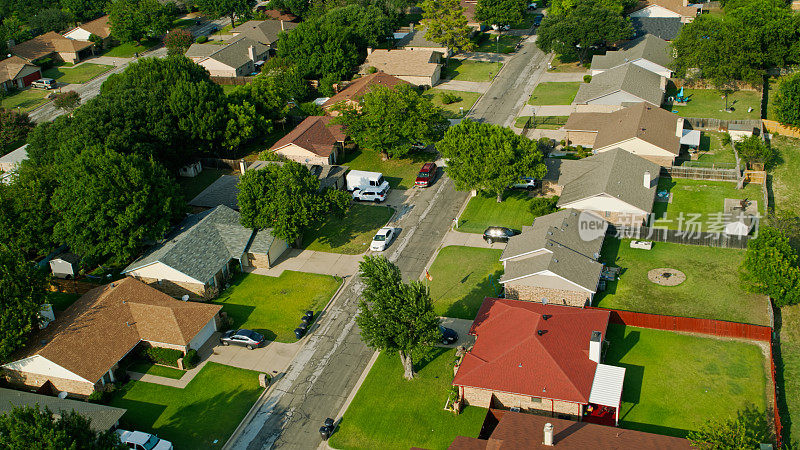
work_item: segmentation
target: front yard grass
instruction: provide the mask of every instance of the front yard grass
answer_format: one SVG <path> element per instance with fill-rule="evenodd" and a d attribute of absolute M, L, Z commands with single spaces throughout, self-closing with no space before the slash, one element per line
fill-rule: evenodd
<path fill-rule="evenodd" d="M 655 202 L 653 212 L 656 219 L 655 226 L 661 228 L 716 232 L 724 232 L 724 222 L 719 214 L 724 213 L 724 198 L 747 199 L 758 202 L 759 210 L 763 216 L 765 210 L 761 185 L 753 183 L 745 184 L 744 189 L 738 190 L 734 182 L 681 179 L 675 178 L 659 177 L 658 191 L 667 190 L 672 194 L 672 203 L 662 202 Z M 690 220 L 698 225 L 689 224 Z"/>
<path fill-rule="evenodd" d="M 127 366 L 128 371 L 174 379 L 180 379 L 187 371 L 160 365 L 158 365 L 148 361 L 136 361 Z"/>
<path fill-rule="evenodd" d="M 429 270 L 433 280 L 429 282 L 430 293 L 436 315 L 471 320 L 475 318 L 485 297 L 497 297 L 501 289 L 498 280 L 503 272 L 503 267 L 499 260 L 503 250 L 461 246 L 449 246 L 441 249 Z"/>
<path fill-rule="evenodd" d="M 609 324 L 607 340 L 611 342 L 603 362 L 626 368 L 620 415 L 620 425 L 625 428 L 660 434 L 684 437 L 688 431 L 696 430 L 708 419 L 722 420 L 735 416 L 737 411 L 751 404 L 763 412 L 766 407 L 766 378 L 764 357 L 760 347 L 751 343 L 702 337 L 666 331 Z"/>
<path fill-rule="evenodd" d="M 437 157 L 436 153 L 425 151 L 412 151 L 402 158 L 395 157 L 384 161 L 379 152 L 368 150 L 356 149 L 346 151 L 341 164 L 347 166 L 353 170 L 381 172 L 392 189 L 408 189 L 414 186 L 415 181 L 420 169 L 425 162 L 435 161 Z M 438 176 L 434 183 L 439 181 Z"/>
<path fill-rule="evenodd" d="M 448 79 L 464 81 L 479 82 L 491 82 L 500 70 L 503 64 L 499 62 L 483 62 L 467 60 L 451 59 L 445 67 L 442 75 L 442 79 Z"/>
<path fill-rule="evenodd" d="M 17 93 L 4 97 L 0 101 L 0 107 L 11 111 L 28 112 L 50 101 L 44 97 L 51 91 L 30 88 L 16 92 Z"/>
<path fill-rule="evenodd" d="M 233 173 L 233 171 L 229 169 L 203 168 L 201 173 L 194 177 L 177 177 L 179 188 L 187 202 L 190 201 L 223 175 L 229 175 Z"/>
<path fill-rule="evenodd" d="M 430 99 L 435 105 L 443 109 L 445 117 L 452 119 L 456 119 L 464 117 L 476 102 L 481 94 L 473 92 L 447 90 L 434 88 L 424 92 L 423 96 Z M 459 100 L 449 104 L 444 104 L 442 96 L 445 92 L 451 94 L 458 96 Z"/>
<path fill-rule="evenodd" d="M 724 111 L 725 105 L 725 99 L 718 91 L 711 89 L 695 89 L 685 88 L 683 94 L 691 99 L 686 106 L 672 105 L 667 101 L 665 108 L 670 111 L 676 111 L 681 117 L 710 118 L 728 120 L 751 119 L 756 120 L 760 119 L 761 93 L 756 91 L 738 91 L 728 96 L 728 106 L 733 107 L 734 111 L 728 112 Z M 666 97 L 675 96 L 678 91 L 672 84 L 667 91 Z M 753 110 L 748 112 L 749 107 Z"/>
<path fill-rule="evenodd" d="M 496 34 L 484 33 L 479 33 L 473 40 L 476 45 L 475 52 L 500 53 L 505 54 L 512 53 L 515 49 L 516 45 L 523 39 L 519 36 L 504 34 L 500 35 L 499 42 Z"/>
<path fill-rule="evenodd" d="M 105 51 L 101 56 L 124 58 L 133 58 L 136 53 L 141 54 L 159 44 L 159 39 L 147 39 L 138 44 L 131 42 L 121 44 L 110 48 Z"/>
<path fill-rule="evenodd" d="M 58 67 L 54 67 L 43 72 L 43 77 L 52 78 L 61 83 L 76 84 L 82 84 L 106 72 L 115 66 L 90 63 L 83 63 L 72 68 Z"/>
<path fill-rule="evenodd" d="M 532 224 L 535 217 L 530 211 L 529 206 L 531 199 L 526 191 L 509 191 L 504 194 L 504 199 L 501 203 L 497 203 L 496 196 L 479 192 L 477 196 L 471 198 L 459 220 L 457 231 L 472 233 L 483 233 L 488 226 L 501 226 L 519 230 L 524 226 L 528 226 Z"/>
<path fill-rule="evenodd" d="M 453 378 L 453 364 L 455 360 L 455 350 L 438 348 L 426 359 L 416 361 L 417 377 L 412 380 L 404 380 L 401 362 L 396 352 L 384 352 L 379 356 L 343 417 L 339 426 L 330 439 L 329 444 L 336 449 L 407 449 L 411 447 L 434 449 L 446 449 L 457 435 L 477 436 L 487 410 L 468 405 L 459 416 L 443 409 Z"/>
<path fill-rule="evenodd" d="M 633 249 L 629 246 L 630 241 L 607 237 L 601 253 L 601 262 L 610 266 L 621 267 L 622 271 L 617 281 L 608 282 L 606 290 L 595 295 L 595 305 L 600 307 L 649 313 L 740 322 L 769 326 L 768 301 L 765 296 L 744 292 L 739 284 L 738 269 L 744 259 L 745 250 L 728 249 L 655 242 L 651 250 Z M 687 278 L 681 285 L 669 287 L 650 282 L 647 276 L 648 271 L 658 268 L 672 268 L 682 271 Z"/>
<path fill-rule="evenodd" d="M 530 98 L 528 103 L 532 105 L 570 105 L 578 91 L 581 82 L 544 82 L 537 85 Z"/>
<path fill-rule="evenodd" d="M 310 250 L 353 255 L 361 254 L 368 250 L 370 244 L 377 230 L 385 226 L 394 213 L 393 209 L 386 206 L 375 206 L 353 203 L 343 218 L 330 216 L 321 224 L 305 232 L 303 239 L 303 249 Z"/>
<path fill-rule="evenodd" d="M 772 179 L 772 187 L 775 205 L 779 209 L 787 209 L 792 211 L 796 214 L 800 215 L 800 140 L 773 134 L 772 143 L 773 147 L 777 148 L 779 152 L 779 160 L 774 169 Z"/>
<path fill-rule="evenodd" d="M 245 328 L 259 332 L 268 340 L 282 342 L 293 342 L 297 340 L 293 331 L 297 326 L 305 311 L 312 310 L 317 315 L 332 297 L 342 282 L 340 278 L 325 275 L 291 271 L 286 270 L 278 277 L 273 277 L 254 274 L 239 274 L 230 285 L 214 302 L 223 306 L 223 310 L 233 319 L 233 328 Z"/>
<path fill-rule="evenodd" d="M 548 72 L 559 73 L 579 73 L 586 72 L 587 74 L 592 64 L 588 63 L 584 65 L 579 65 L 579 61 L 577 59 L 560 55 L 555 55 L 550 64 L 550 68 L 548 68 Z M 587 59 L 591 62 L 591 56 Z"/>
<path fill-rule="evenodd" d="M 794 442 L 800 445 L 800 404 L 800 304 L 781 308 L 780 352 L 781 358 L 776 363 L 776 382 L 779 387 L 779 407 L 786 442 Z"/>
<path fill-rule="evenodd" d="M 46 295 L 47 301 L 52 305 L 55 312 L 60 312 L 65 310 L 81 297 L 79 294 L 74 294 L 58 292 L 48 292 Z"/>
<path fill-rule="evenodd" d="M 121 428 L 148 432 L 172 442 L 176 449 L 219 448 L 224 444 L 247 413 L 263 390 L 258 383 L 258 372 L 208 362 L 184 389 L 137 381 L 131 381 L 115 392 L 110 406 L 128 409 L 121 420 Z"/>

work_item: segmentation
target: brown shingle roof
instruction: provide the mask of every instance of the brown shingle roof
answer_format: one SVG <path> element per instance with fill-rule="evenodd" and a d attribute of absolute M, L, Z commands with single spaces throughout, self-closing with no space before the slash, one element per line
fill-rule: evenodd
<path fill-rule="evenodd" d="M 400 84 L 410 84 L 410 83 L 383 72 L 378 72 L 373 74 L 367 75 L 360 78 L 353 82 L 344 89 L 326 101 L 321 107 L 328 108 L 340 103 L 350 101 L 357 101 L 365 94 L 369 92 L 376 86 L 383 85 L 381 86 L 393 87 Z"/>
<path fill-rule="evenodd" d="M 0 61 L 0 83 L 16 79 L 19 74 L 27 66 L 38 67 L 16 56 L 13 56 L 4 60 Z"/>
<path fill-rule="evenodd" d="M 111 33 L 110 32 L 109 15 L 105 15 L 97 19 L 82 24 L 77 27 L 87 31 L 92 34 L 104 39 L 109 37 Z"/>
<path fill-rule="evenodd" d="M 220 305 L 179 301 L 133 278 L 128 278 L 93 289 L 79 299 L 45 329 L 41 330 L 31 339 L 26 356 L 40 355 L 52 362 L 92 382 L 98 380 L 142 340 L 186 346 L 197 334 L 221 309 Z"/>
<path fill-rule="evenodd" d="M 333 118 L 328 116 L 309 116 L 290 132 L 271 147 L 270 150 L 277 150 L 289 144 L 294 144 L 307 150 L 319 156 L 326 157 L 332 153 L 334 146 L 337 142 L 343 142 L 346 137 L 342 125 L 329 125 Z"/>
<path fill-rule="evenodd" d="M 257 11 L 263 14 L 273 20 L 282 20 L 288 22 L 293 22 L 297 21 L 297 16 L 290 13 L 284 13 L 278 10 L 274 9 L 266 9 L 266 6 L 262 5 L 257 7 Z"/>
<path fill-rule="evenodd" d="M 697 8 L 695 7 L 684 6 L 683 0 L 641 0 L 630 12 L 634 12 L 653 5 L 657 5 L 686 17 L 695 17 L 697 14 Z"/>
<path fill-rule="evenodd" d="M 69 39 L 54 32 L 49 32 L 14 46 L 10 49 L 11 53 L 29 61 L 33 61 L 45 57 L 54 52 L 63 53 L 76 53 L 94 45 L 90 42 L 80 41 Z"/>
<path fill-rule="evenodd" d="M 270 45 L 277 41 L 279 36 L 280 32 L 285 31 L 287 32 L 295 28 L 298 24 L 290 22 L 275 20 L 264 20 L 266 21 L 250 20 L 230 30 L 232 35 L 242 35 L 266 45 Z"/>

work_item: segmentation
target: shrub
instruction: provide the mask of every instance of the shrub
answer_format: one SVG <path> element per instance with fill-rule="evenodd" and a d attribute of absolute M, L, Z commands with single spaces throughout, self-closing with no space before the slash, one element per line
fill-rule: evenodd
<path fill-rule="evenodd" d="M 278 154 L 271 150 L 265 150 L 259 154 L 259 160 L 266 161 L 271 161 L 284 162 L 288 160 L 285 156 Z"/>
<path fill-rule="evenodd" d="M 369 74 L 373 74 L 377 72 L 377 68 L 373 66 L 371 66 L 367 68 L 367 73 Z"/>
<path fill-rule="evenodd" d="M 566 144 L 566 142 L 563 138 L 560 142 L 561 147 L 562 146 L 565 146 Z"/>
<path fill-rule="evenodd" d="M 776 151 L 769 145 L 762 141 L 760 137 L 756 136 L 751 136 L 747 138 L 739 141 L 734 144 L 740 158 L 749 164 L 758 163 L 763 164 L 767 170 L 774 162 L 777 157 Z"/>
<path fill-rule="evenodd" d="M 205 43 L 208 41 L 208 37 L 206 36 L 200 36 L 195 39 L 196 44 L 197 43 L 200 44 Z"/>
<path fill-rule="evenodd" d="M 592 76 L 587 74 L 588 75 L 584 75 L 583 80 L 586 83 L 590 83 L 592 79 Z"/>
<path fill-rule="evenodd" d="M 177 367 L 177 360 L 183 358 L 183 354 L 180 350 L 156 347 L 148 347 L 143 351 L 143 356 L 152 362 L 158 364 L 169 365 L 167 366 Z"/>
<path fill-rule="evenodd" d="M 551 197 L 536 197 L 532 199 L 529 205 L 530 212 L 536 217 L 546 215 L 555 212 L 557 209 L 556 205 L 559 199 L 558 195 Z"/>
<path fill-rule="evenodd" d="M 199 357 L 196 350 L 190 349 L 183 358 L 183 365 L 184 369 L 188 370 L 195 367 L 199 361 Z"/>
<path fill-rule="evenodd" d="M 450 104 L 455 103 L 461 101 L 461 99 L 458 95 L 448 92 L 442 92 L 440 97 L 443 104 Z"/>

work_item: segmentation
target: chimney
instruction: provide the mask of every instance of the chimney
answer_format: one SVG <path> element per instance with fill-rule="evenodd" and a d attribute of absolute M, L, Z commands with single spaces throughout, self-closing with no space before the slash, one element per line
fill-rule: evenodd
<path fill-rule="evenodd" d="M 373 48 L 372 47 L 368 47 L 367 50 L 367 56 L 371 55 L 373 51 Z"/>
<path fill-rule="evenodd" d="M 683 137 L 684 122 L 684 118 L 678 118 L 676 126 L 676 137 L 680 137 L 679 138 Z"/>
<path fill-rule="evenodd" d="M 245 172 L 247 168 L 247 163 L 246 161 L 242 159 L 243 160 L 239 160 L 239 168 L 242 175 L 244 175 Z"/>
<path fill-rule="evenodd" d="M 650 189 L 651 185 L 651 175 L 649 171 L 645 171 L 643 177 L 643 185 L 646 189 Z"/>
<path fill-rule="evenodd" d="M 248 54 L 250 59 L 254 62 L 256 61 L 255 48 L 255 47 L 251 45 L 251 46 L 248 47 Z"/>
<path fill-rule="evenodd" d="M 280 22 L 281 30 L 284 31 L 285 31 L 284 20 L 281 19 Z M 685 1 L 687 0 L 683 0 Z"/>
<path fill-rule="evenodd" d="M 601 361 L 601 355 L 602 333 L 599 331 L 592 331 L 589 347 L 589 359 L 599 364 Z"/>
<path fill-rule="evenodd" d="M 412 34 L 415 30 L 415 23 L 411 22 L 413 23 L 410 23 L 410 32 L 412 32 Z"/>
<path fill-rule="evenodd" d="M 543 445 L 548 446 L 553 446 L 554 432 L 554 426 L 549 422 L 544 425 L 544 430 Z"/>

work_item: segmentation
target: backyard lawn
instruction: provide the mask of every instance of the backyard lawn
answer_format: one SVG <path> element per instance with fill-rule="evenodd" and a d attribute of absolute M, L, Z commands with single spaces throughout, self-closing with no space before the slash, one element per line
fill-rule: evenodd
<path fill-rule="evenodd" d="M 130 58 L 134 57 L 136 53 L 140 54 L 153 47 L 159 44 L 159 39 L 152 39 L 150 40 L 145 40 L 138 44 L 131 42 L 121 44 L 110 48 L 105 51 L 101 56 L 125 58 Z"/>
<path fill-rule="evenodd" d="M 423 94 L 424 97 L 428 98 L 437 106 L 445 110 L 445 117 L 453 119 L 462 118 L 471 108 L 477 101 L 481 94 L 473 92 L 458 91 L 437 89 L 430 89 Z M 442 95 L 446 93 L 452 94 L 457 96 L 459 100 L 449 104 L 444 104 Z"/>
<path fill-rule="evenodd" d="M 443 71 L 442 79 L 449 79 L 465 81 L 480 82 L 491 82 L 500 70 L 503 64 L 499 62 L 482 62 L 467 60 L 451 59 Z"/>
<path fill-rule="evenodd" d="M 739 250 L 655 242 L 651 250 L 633 249 L 629 246 L 630 241 L 607 237 L 602 249 L 601 263 L 623 268 L 617 281 L 609 282 L 605 291 L 595 295 L 595 305 L 607 308 L 659 314 L 723 320 L 764 325 L 769 325 L 768 301 L 765 296 L 747 293 L 741 289 L 738 276 L 738 269 L 744 258 L 745 251 Z M 658 268 L 672 268 L 682 271 L 687 278 L 681 285 L 669 287 L 658 285 L 650 281 L 647 276 L 648 271 Z"/>
<path fill-rule="evenodd" d="M 90 63 L 84 63 L 73 67 L 66 67 L 62 66 L 49 69 L 43 72 L 43 77 L 52 78 L 61 83 L 76 84 L 84 83 L 113 68 L 115 66 Z"/>
<path fill-rule="evenodd" d="M 530 105 L 570 105 L 574 99 L 579 87 L 583 83 L 579 82 L 544 82 L 537 85 L 532 94 L 528 102 Z"/>
<path fill-rule="evenodd" d="M 726 101 L 718 91 L 711 89 L 695 89 L 685 88 L 684 93 L 690 100 L 686 106 L 671 106 L 667 103 L 665 107 L 668 111 L 676 111 L 680 116 L 698 118 L 710 118 L 730 120 L 741 119 L 749 119 L 758 120 L 760 116 L 761 93 L 756 91 L 739 91 L 729 95 L 728 102 L 729 107 L 733 107 L 735 111 L 729 112 L 724 111 Z M 667 92 L 666 97 L 677 95 L 677 91 L 673 85 Z M 749 107 L 754 109 L 748 113 Z"/>
<path fill-rule="evenodd" d="M 185 370 L 154 364 L 148 361 L 136 361 L 127 366 L 128 371 L 174 379 L 180 379 L 186 372 Z"/>
<path fill-rule="evenodd" d="M 184 389 L 132 380 L 115 393 L 110 406 L 128 409 L 121 420 L 121 428 L 153 433 L 173 443 L 176 449 L 221 448 L 252 406 L 263 390 L 258 383 L 258 372 L 246 370 L 209 362 Z"/>
<path fill-rule="evenodd" d="M 777 135 L 773 135 L 772 145 L 779 150 L 779 162 L 774 169 L 772 179 L 772 185 L 775 203 L 777 208 L 790 209 L 800 216 L 800 140 Z"/>
<path fill-rule="evenodd" d="M 223 175 L 229 175 L 233 173 L 233 171 L 229 169 L 204 168 L 201 173 L 194 177 L 179 177 L 177 178 L 180 191 L 182 192 L 186 201 L 190 201 L 204 190 Z"/>
<path fill-rule="evenodd" d="M 461 246 L 449 246 L 441 249 L 429 270 L 433 280 L 429 282 L 430 294 L 437 315 L 471 320 L 475 318 L 485 297 L 496 297 L 499 293 L 501 287 L 497 281 L 503 273 L 503 267 L 499 260 L 503 250 Z"/>
<path fill-rule="evenodd" d="M 73 294 L 57 292 L 48 292 L 46 295 L 47 301 L 52 305 L 55 312 L 63 311 L 73 304 L 76 300 L 80 298 L 80 294 Z"/>
<path fill-rule="evenodd" d="M 657 219 L 654 226 L 662 228 L 692 230 L 689 219 L 698 224 L 694 230 L 700 230 L 712 232 L 721 232 L 725 229 L 721 216 L 713 216 L 724 212 L 724 198 L 743 199 L 747 198 L 758 203 L 758 207 L 763 215 L 764 209 L 761 184 L 747 183 L 742 190 L 737 190 L 734 182 L 680 179 L 676 178 L 659 177 L 658 191 L 667 190 L 672 194 L 672 203 L 662 202 L 655 202 L 653 212 Z"/>
<path fill-rule="evenodd" d="M 50 101 L 44 97 L 51 91 L 29 88 L 17 92 L 0 100 L 0 107 L 9 110 L 17 110 L 21 112 L 27 112 L 36 108 Z"/>
<path fill-rule="evenodd" d="M 436 161 L 437 153 L 425 151 L 413 151 L 401 158 L 392 158 L 384 161 L 379 152 L 368 150 L 357 149 L 345 152 L 343 160 L 340 164 L 347 166 L 353 170 L 360 170 L 378 172 L 382 173 L 385 180 L 389 182 L 392 189 L 408 189 L 413 187 L 418 173 L 424 162 Z"/>
<path fill-rule="evenodd" d="M 476 44 L 475 52 L 501 53 L 505 54 L 512 53 L 515 49 L 516 45 L 523 39 L 519 36 L 505 34 L 501 34 L 498 42 L 496 34 L 481 33 L 473 40 Z"/>
<path fill-rule="evenodd" d="M 569 116 L 521 116 L 516 118 L 515 126 L 519 128 L 523 128 L 529 119 L 533 118 L 533 123 L 531 128 L 542 129 L 558 129 L 564 126 Z"/>
<path fill-rule="evenodd" d="M 278 277 L 273 277 L 254 274 L 239 274 L 230 285 L 214 302 L 223 306 L 223 310 L 233 319 L 233 328 L 246 328 L 261 333 L 268 340 L 282 342 L 293 342 L 297 340 L 293 331 L 297 326 L 305 311 L 312 310 L 317 315 L 333 296 L 341 283 L 341 279 L 332 276 L 291 271 L 286 270 Z"/>
<path fill-rule="evenodd" d="M 703 167 L 709 167 L 709 164 L 719 164 L 721 168 L 735 168 L 735 156 L 731 145 L 722 145 L 722 138 L 725 133 L 719 132 L 703 131 L 701 137 L 699 151 L 699 157 L 697 161 L 701 163 Z"/>
<path fill-rule="evenodd" d="M 453 364 L 455 360 L 455 350 L 437 348 L 427 360 L 415 361 L 415 367 L 419 372 L 414 380 L 404 380 L 401 362 L 396 352 L 381 353 L 343 417 L 339 426 L 329 441 L 331 447 L 339 449 L 408 449 L 413 446 L 434 450 L 447 448 L 456 436 L 477 436 L 479 432 L 486 413 L 485 409 L 468 406 L 457 416 L 451 412 L 443 410 L 453 378 Z"/>
<path fill-rule="evenodd" d="M 532 224 L 535 217 L 530 211 L 529 207 L 531 199 L 526 191 L 506 191 L 502 203 L 497 203 L 495 196 L 479 192 L 476 197 L 471 198 L 460 218 L 458 225 L 458 231 L 472 233 L 483 233 L 488 226 L 501 226 L 519 230 L 524 226 L 528 226 Z"/>
<path fill-rule="evenodd" d="M 777 366 L 776 383 L 783 389 L 779 389 L 779 407 L 784 428 L 784 436 L 792 442 L 800 443 L 800 304 L 781 308 L 780 353 L 782 361 L 776 361 Z"/>
<path fill-rule="evenodd" d="M 763 412 L 766 406 L 766 381 L 764 356 L 759 346 L 746 342 L 707 338 L 665 331 L 609 324 L 607 339 L 610 343 L 604 362 L 626 368 L 619 425 L 626 428 L 666 435 L 685 436 L 687 431 L 696 430 L 708 419 L 722 420 L 735 416 L 736 411 L 751 404 Z"/>
<path fill-rule="evenodd" d="M 394 213 L 393 209 L 386 206 L 373 206 L 354 203 L 343 218 L 330 216 L 321 224 L 305 232 L 303 238 L 303 249 L 310 250 L 354 255 L 363 253 L 368 250 L 370 244 L 377 230 L 385 226 Z"/>

